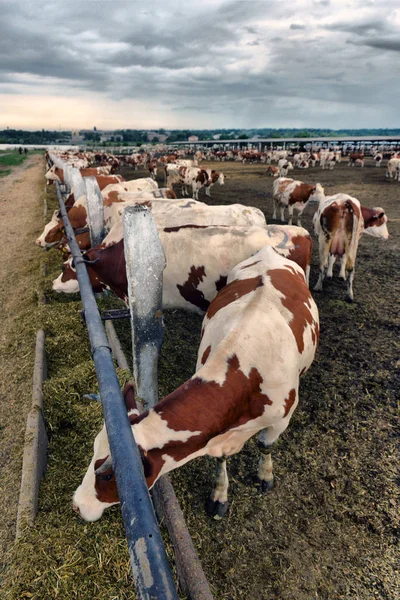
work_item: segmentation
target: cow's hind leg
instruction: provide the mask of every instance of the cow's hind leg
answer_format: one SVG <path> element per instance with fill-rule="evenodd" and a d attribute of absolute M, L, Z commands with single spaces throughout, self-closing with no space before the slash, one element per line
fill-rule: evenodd
<path fill-rule="evenodd" d="M 273 212 L 272 219 L 276 219 L 277 217 L 277 210 L 279 207 L 279 203 L 274 197 L 273 202 Z"/>
<path fill-rule="evenodd" d="M 328 258 L 328 266 L 326 275 L 328 279 L 333 277 L 333 267 L 337 256 L 330 254 Z"/>
<path fill-rule="evenodd" d="M 323 234 L 320 238 L 319 243 L 320 270 L 319 277 L 317 283 L 314 287 L 314 291 L 322 291 L 323 287 L 323 281 L 325 276 L 325 272 L 328 262 L 330 244 L 327 243 Z"/>
<path fill-rule="evenodd" d="M 353 302 L 354 300 L 353 288 L 354 272 L 354 266 L 352 269 L 347 271 L 347 295 L 346 300 L 349 302 Z"/>
<path fill-rule="evenodd" d="M 340 277 L 344 280 L 346 280 L 346 262 L 347 258 L 345 253 L 342 258 L 340 271 L 339 276 Z"/>
<path fill-rule="evenodd" d="M 215 488 L 207 502 L 206 509 L 208 514 L 216 520 L 222 519 L 225 515 L 228 508 L 228 491 L 229 483 L 226 465 L 226 458 L 217 458 L 218 462 L 218 467 Z"/>
<path fill-rule="evenodd" d="M 273 467 L 271 453 L 271 446 L 277 441 L 279 437 L 286 429 L 289 423 L 290 418 L 289 416 L 283 419 L 279 424 L 261 430 L 258 436 L 258 445 L 261 455 L 259 462 L 257 476 L 257 482 L 260 486 L 261 491 L 266 492 L 270 491 L 274 486 Z"/>

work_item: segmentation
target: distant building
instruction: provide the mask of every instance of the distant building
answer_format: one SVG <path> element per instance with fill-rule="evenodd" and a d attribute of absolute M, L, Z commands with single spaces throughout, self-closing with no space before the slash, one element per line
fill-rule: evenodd
<path fill-rule="evenodd" d="M 191 142 L 195 142 L 199 141 L 199 140 L 198 136 L 192 135 L 188 137 L 188 141 Z"/>
<path fill-rule="evenodd" d="M 221 138 L 221 134 L 215 134 L 212 136 L 214 140 L 219 140 Z"/>

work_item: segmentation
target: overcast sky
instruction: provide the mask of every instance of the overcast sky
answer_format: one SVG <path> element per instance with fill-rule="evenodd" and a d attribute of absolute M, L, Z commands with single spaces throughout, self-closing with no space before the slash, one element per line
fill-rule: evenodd
<path fill-rule="evenodd" d="M 0 0 L 0 127 L 38 129 L 43 128 L 160 128 L 345 127 L 400 127 L 400 3 L 396 0 L 181 0 L 142 1 L 46 0 L 19 1 Z"/>

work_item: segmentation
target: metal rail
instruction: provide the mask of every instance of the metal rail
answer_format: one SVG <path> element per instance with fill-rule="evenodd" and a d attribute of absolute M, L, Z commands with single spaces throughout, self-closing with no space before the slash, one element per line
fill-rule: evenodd
<path fill-rule="evenodd" d="M 139 598 L 145 600 L 178 600 L 177 594 L 143 472 L 140 454 L 134 439 L 114 366 L 110 347 L 102 323 L 85 265 L 64 205 L 58 181 L 56 184 L 57 196 L 68 242 L 75 264 L 90 342 L 98 380 L 107 432 L 115 473 L 134 580 Z"/>

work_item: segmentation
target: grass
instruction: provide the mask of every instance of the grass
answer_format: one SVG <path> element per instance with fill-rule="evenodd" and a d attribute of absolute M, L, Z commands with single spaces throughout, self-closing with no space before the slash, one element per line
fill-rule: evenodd
<path fill-rule="evenodd" d="M 5 167 L 12 166 L 13 167 L 21 165 L 26 159 L 29 154 L 27 155 L 15 153 L 11 153 L 13 154 L 7 154 L 3 156 L 0 156 L 0 169 L 1 167 Z"/>

